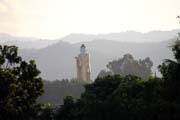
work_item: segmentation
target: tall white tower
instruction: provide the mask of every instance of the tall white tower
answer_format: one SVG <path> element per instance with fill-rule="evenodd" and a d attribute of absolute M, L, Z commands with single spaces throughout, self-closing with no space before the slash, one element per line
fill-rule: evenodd
<path fill-rule="evenodd" d="M 89 53 L 87 53 L 86 47 L 83 43 L 80 48 L 80 53 L 76 58 L 75 56 L 76 60 L 77 72 L 77 80 L 82 80 L 86 81 L 90 80 L 90 75 L 91 71 L 90 66 L 90 60 Z"/>

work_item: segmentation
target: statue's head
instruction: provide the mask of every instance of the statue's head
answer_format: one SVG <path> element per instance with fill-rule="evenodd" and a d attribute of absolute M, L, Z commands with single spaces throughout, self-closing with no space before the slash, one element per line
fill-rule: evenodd
<path fill-rule="evenodd" d="M 86 47 L 83 43 L 80 48 L 80 53 L 84 55 L 85 53 L 86 55 Z"/>

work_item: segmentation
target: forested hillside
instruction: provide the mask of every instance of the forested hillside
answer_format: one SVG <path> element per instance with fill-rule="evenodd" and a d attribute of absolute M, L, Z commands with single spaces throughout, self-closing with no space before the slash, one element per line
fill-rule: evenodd
<path fill-rule="evenodd" d="M 53 105 L 54 107 L 59 105 L 63 104 L 63 99 L 67 96 L 71 96 L 76 99 L 80 98 L 80 96 L 84 91 L 84 87 L 85 83 L 75 80 L 72 80 L 64 79 L 65 80 L 47 81 L 43 81 L 44 85 L 44 93 L 38 100 L 39 103 L 43 103 L 45 104 L 49 103 Z"/>

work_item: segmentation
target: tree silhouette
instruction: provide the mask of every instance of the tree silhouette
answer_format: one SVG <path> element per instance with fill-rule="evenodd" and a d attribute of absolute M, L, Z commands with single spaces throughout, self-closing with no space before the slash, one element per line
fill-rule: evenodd
<path fill-rule="evenodd" d="M 43 92 L 43 86 L 42 79 L 38 76 L 40 73 L 36 66 L 35 61 L 31 60 L 29 62 L 23 61 L 21 57 L 19 56 L 18 55 L 18 48 L 15 46 L 2 46 L 0 44 L 0 95 L 0 119 L 12 120 L 25 120 L 32 119 L 36 113 L 34 111 L 37 104 L 36 105 L 36 100 Z"/>
<path fill-rule="evenodd" d="M 100 71 L 99 75 L 97 76 L 99 77 L 103 77 L 109 75 L 115 74 L 130 75 L 128 74 L 132 75 L 135 75 L 141 77 L 146 80 L 152 75 L 152 73 L 151 69 L 153 65 L 153 62 L 148 57 L 143 60 L 139 59 L 141 60 L 135 60 L 131 54 L 126 54 L 123 56 L 124 57 L 117 60 L 114 60 L 108 63 L 107 66 L 107 68 L 111 71 L 106 71 L 104 70 Z"/>
<path fill-rule="evenodd" d="M 163 64 L 159 66 L 159 69 L 163 76 L 164 84 L 165 95 L 167 99 L 168 100 L 172 101 L 176 101 L 176 102 L 180 103 L 180 41 L 178 38 L 177 40 L 174 44 L 174 45 L 170 46 L 172 47 L 173 55 L 174 53 L 174 58 L 175 60 L 166 59 L 164 63 L 163 61 Z"/>

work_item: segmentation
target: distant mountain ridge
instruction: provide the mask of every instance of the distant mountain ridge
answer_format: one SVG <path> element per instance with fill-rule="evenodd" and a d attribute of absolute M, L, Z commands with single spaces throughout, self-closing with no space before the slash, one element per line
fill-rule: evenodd
<path fill-rule="evenodd" d="M 15 45 L 19 47 L 21 49 L 40 49 L 48 46 L 57 42 L 56 40 L 41 39 L 37 38 L 29 37 L 19 37 L 13 36 L 8 34 L 0 33 L 0 44 L 7 45 Z"/>
<path fill-rule="evenodd" d="M 159 42 L 170 39 L 174 37 L 177 37 L 177 34 L 180 30 L 176 29 L 175 30 L 169 31 L 154 31 L 143 33 L 134 31 L 130 31 L 117 33 L 101 34 L 94 35 L 92 34 L 71 34 L 60 39 L 58 40 L 62 40 L 67 42 L 74 43 L 85 41 L 87 42 L 87 41 L 103 39 L 115 41 L 124 42 L 136 42 L 140 43 L 145 42 Z"/>
<path fill-rule="evenodd" d="M 56 43 L 59 41 L 63 41 L 72 43 L 85 42 L 91 41 L 94 40 L 102 40 L 102 39 L 115 41 L 124 42 L 136 42 L 140 43 L 145 42 L 158 42 L 167 40 L 177 36 L 177 34 L 180 30 L 176 29 L 175 30 L 167 31 L 153 31 L 145 33 L 138 32 L 134 31 L 130 31 L 117 33 L 101 34 L 94 35 L 92 34 L 71 34 L 59 39 L 49 40 L 51 39 L 43 39 L 32 37 L 19 37 L 11 35 L 4 33 L 0 33 L 0 44 L 5 44 L 9 45 L 13 44 L 18 46 L 22 49 L 39 49 L 44 48 L 48 46 Z"/>

